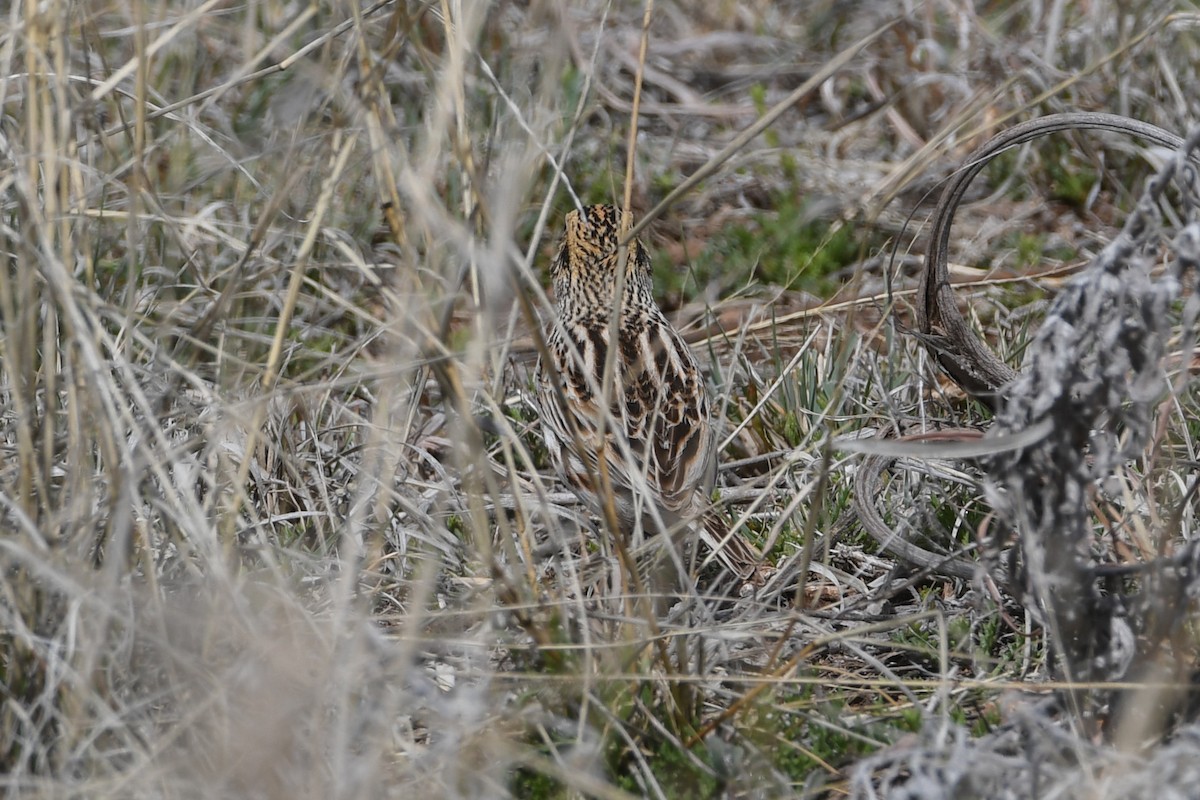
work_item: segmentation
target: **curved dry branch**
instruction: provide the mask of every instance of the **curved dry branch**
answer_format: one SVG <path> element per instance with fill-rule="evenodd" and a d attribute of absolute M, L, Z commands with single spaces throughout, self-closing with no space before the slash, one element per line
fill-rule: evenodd
<path fill-rule="evenodd" d="M 852 501 L 855 515 L 864 529 L 879 546 L 882 552 L 886 552 L 911 566 L 931 574 L 967 581 L 972 581 L 987 574 L 985 566 L 971 559 L 957 555 L 930 551 L 906 539 L 903 531 L 887 523 L 880 512 L 877 504 L 884 495 L 884 473 L 897 461 L 894 456 L 876 454 L 866 457 L 855 474 L 855 489 Z M 935 438 L 956 441 L 956 436 L 978 436 L 978 430 L 942 430 L 934 434 L 914 434 L 898 436 L 896 441 L 915 442 Z M 990 576 L 997 585 L 1007 585 L 1007 576 L 998 572 Z"/>
<path fill-rule="evenodd" d="M 969 185 L 990 160 L 1010 148 L 1049 134 L 1070 130 L 1107 130 L 1143 138 L 1156 144 L 1176 150 L 1183 144 L 1183 138 L 1151 124 L 1114 114 L 1089 112 L 1076 112 L 1051 115 L 1020 124 L 994 137 L 970 155 L 943 193 L 934 214 L 930 243 L 917 294 L 917 336 L 946 373 L 966 392 L 995 410 L 1006 386 L 1017 377 L 1017 371 L 1002 361 L 974 332 L 958 310 L 947 266 L 950 230 L 956 212 Z"/>

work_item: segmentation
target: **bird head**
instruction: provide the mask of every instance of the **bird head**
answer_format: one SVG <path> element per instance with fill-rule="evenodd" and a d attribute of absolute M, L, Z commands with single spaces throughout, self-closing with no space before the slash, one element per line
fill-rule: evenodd
<path fill-rule="evenodd" d="M 613 205 L 592 205 L 567 213 L 564 233 L 550 270 L 560 309 L 565 301 L 594 310 L 611 312 L 614 304 L 617 275 L 624 266 L 624 296 L 626 304 L 652 299 L 651 263 L 648 252 L 639 240 L 632 240 L 626 248 L 619 248 L 620 236 L 632 226 L 632 218 Z"/>

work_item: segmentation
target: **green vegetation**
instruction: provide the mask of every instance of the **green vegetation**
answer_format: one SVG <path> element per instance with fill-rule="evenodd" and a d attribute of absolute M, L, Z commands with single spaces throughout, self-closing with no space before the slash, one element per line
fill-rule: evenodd
<path fill-rule="evenodd" d="M 928 190 L 960 164 L 976 132 L 1048 109 L 1113 107 L 1169 127 L 1191 118 L 1197 66 L 1187 7 L 1160 26 L 1142 10 L 1062 4 L 1059 39 L 1046 42 L 1044 3 L 982 3 L 970 15 L 876 3 L 697 3 L 690 14 L 656 3 L 643 64 L 641 15 L 629 3 L 204 4 L 151 0 L 113 4 L 13 2 L 0 32 L 0 571 L 0 791 L 17 798 L 435 797 L 846 797 L 862 760 L 937 739 L 964 750 L 1018 720 L 1039 780 L 1102 793 L 1070 770 L 1106 781 L 1137 770 L 1134 747 L 1112 760 L 1103 740 L 1133 730 L 1148 762 L 1191 710 L 1145 728 L 1098 716 L 1077 727 L 1069 709 L 1044 722 L 1067 766 L 1036 749 L 1035 712 L 1000 713 L 1011 689 L 1045 690 L 1053 643 L 1014 587 L 916 572 L 866 533 L 857 478 L 867 457 L 850 440 L 989 426 L 991 417 L 961 398 L 911 333 Z M 692 342 L 710 386 L 721 459 L 711 495 L 786 578 L 755 587 L 690 561 L 692 537 L 612 537 L 550 470 L 530 376 L 539 324 L 513 297 L 540 282 L 566 207 L 623 197 L 636 74 L 642 75 L 631 190 L 636 208 L 649 208 L 864 34 L 891 24 L 649 226 L 656 290 Z M 1047 262 L 1075 260 L 1112 239 L 1150 169 L 1145 151 L 1074 133 L 1012 150 L 989 164 L 973 198 L 953 230 L 952 259 L 1012 272 L 954 289 L 988 343 L 1017 363 L 1062 279 L 1041 274 Z M 1154 449 L 1087 493 L 1096 552 L 1121 569 L 1185 547 L 1193 532 L 1200 395 L 1187 381 L 1187 337 L 1175 338 L 1165 370 L 1175 387 L 1153 414 Z M 938 552 L 1013 552 L 1014 533 L 987 502 L 981 462 L 916 456 L 893 462 L 873 504 L 897 531 Z M 1196 641 L 1194 613 L 1168 625 L 1182 651 Z"/>
<path fill-rule="evenodd" d="M 830 296 L 839 286 L 834 273 L 858 260 L 871 244 L 851 225 L 810 218 L 806 203 L 787 195 L 777 195 L 774 207 L 750 221 L 734 223 L 712 234 L 701 251 L 690 254 L 686 271 L 682 271 L 661 254 L 656 260 L 655 287 L 660 296 L 693 298 L 715 282 L 725 293 L 750 285 L 772 286 L 806 291 L 821 296 Z"/>

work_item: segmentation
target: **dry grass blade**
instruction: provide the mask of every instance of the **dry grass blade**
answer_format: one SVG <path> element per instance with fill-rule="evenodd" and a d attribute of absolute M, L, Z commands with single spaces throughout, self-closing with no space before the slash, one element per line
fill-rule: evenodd
<path fill-rule="evenodd" d="M 712 175 L 733 156 L 743 150 L 754 139 L 774 124 L 794 104 L 815 90 L 890 29 L 889 23 L 855 43 L 824 64 L 816 73 L 760 117 L 756 122 L 740 133 L 718 153 L 708 160 L 642 217 L 625 236 L 625 242 L 633 239 L 648 225 L 657 218 L 677 200 Z"/>
<path fill-rule="evenodd" d="M 478 2 L 230 3 L 139 0 L 121 4 L 12 1 L 0 9 L 0 734 L 0 794 L 24 798 L 438 798 L 944 796 L 1190 796 L 1197 782 L 1194 617 L 1200 438 L 1191 266 L 1200 260 L 1192 179 L 1165 188 L 1136 241 L 1161 247 L 1149 269 L 1110 273 L 1127 290 L 1178 283 L 1137 351 L 1127 312 L 1100 352 L 1143 352 L 1100 384 L 1134 391 L 1104 407 L 1002 419 L 1008 433 L 974 443 L 883 443 L 885 430 L 934 438 L 991 420 L 950 381 L 928 381 L 928 350 L 894 323 L 923 303 L 943 323 L 951 300 L 993 353 L 1023 353 L 1056 303 L 1097 297 L 1070 278 L 1117 234 L 1163 152 L 1075 134 L 1037 139 L 1022 125 L 1000 142 L 1024 144 L 950 174 L 964 147 L 1015 118 L 1111 107 L 1167 131 L 1200 117 L 1193 9 L 1182 3 L 879 3 Z M 660 537 L 618 541 L 554 473 L 531 377 L 550 303 L 545 272 L 565 212 L 600 202 L 626 206 L 652 259 L 652 297 L 690 344 L 709 395 L 720 468 L 696 505 L 713 514 L 713 540 L 734 533 L 773 562 L 771 580 L 744 591 L 723 569 Z M 1056 490 L 1046 448 L 1070 474 L 1072 518 L 1060 536 L 1096 630 L 1082 630 L 1106 665 L 1082 658 L 1041 584 L 1035 513 Z M 956 189 L 933 234 L 887 262 L 928 191 L 949 177 Z M 990 503 L 971 455 L 995 464 Z M 948 272 L 918 285 L 924 254 Z M 1092 729 L 1047 696 L 1077 700 Z M 669 563 L 675 586 L 637 570 Z M 1035 353 L 1045 383 L 1071 384 Z M 1099 385 L 1079 372 L 1078 396 Z"/>

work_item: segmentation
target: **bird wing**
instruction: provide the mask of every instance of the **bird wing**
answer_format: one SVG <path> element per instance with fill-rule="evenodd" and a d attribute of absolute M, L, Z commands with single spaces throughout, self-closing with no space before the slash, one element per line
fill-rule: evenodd
<path fill-rule="evenodd" d="M 715 456 L 715 443 L 708 397 L 699 368 L 689 348 L 671 327 L 653 329 L 642 343 L 643 357 L 638 363 L 642 368 L 639 384 L 650 391 L 639 391 L 639 399 L 646 407 L 644 427 L 652 434 L 651 469 L 653 480 L 664 506 L 673 511 L 682 511 L 692 503 L 696 492 L 706 481 Z"/>
<path fill-rule="evenodd" d="M 555 369 L 540 369 L 539 396 L 548 448 L 559 472 L 578 487 L 592 490 L 589 477 L 598 469 L 596 454 L 603 451 L 612 487 L 636 492 L 647 486 L 663 508 L 676 513 L 688 510 L 711 465 L 714 443 L 707 395 L 693 355 L 676 333 L 667 325 L 634 325 L 621 328 L 612 395 L 607 410 L 599 403 L 609 336 L 603 325 L 553 330 L 547 341 Z M 568 341 L 573 341 L 577 356 L 572 353 Z"/>

